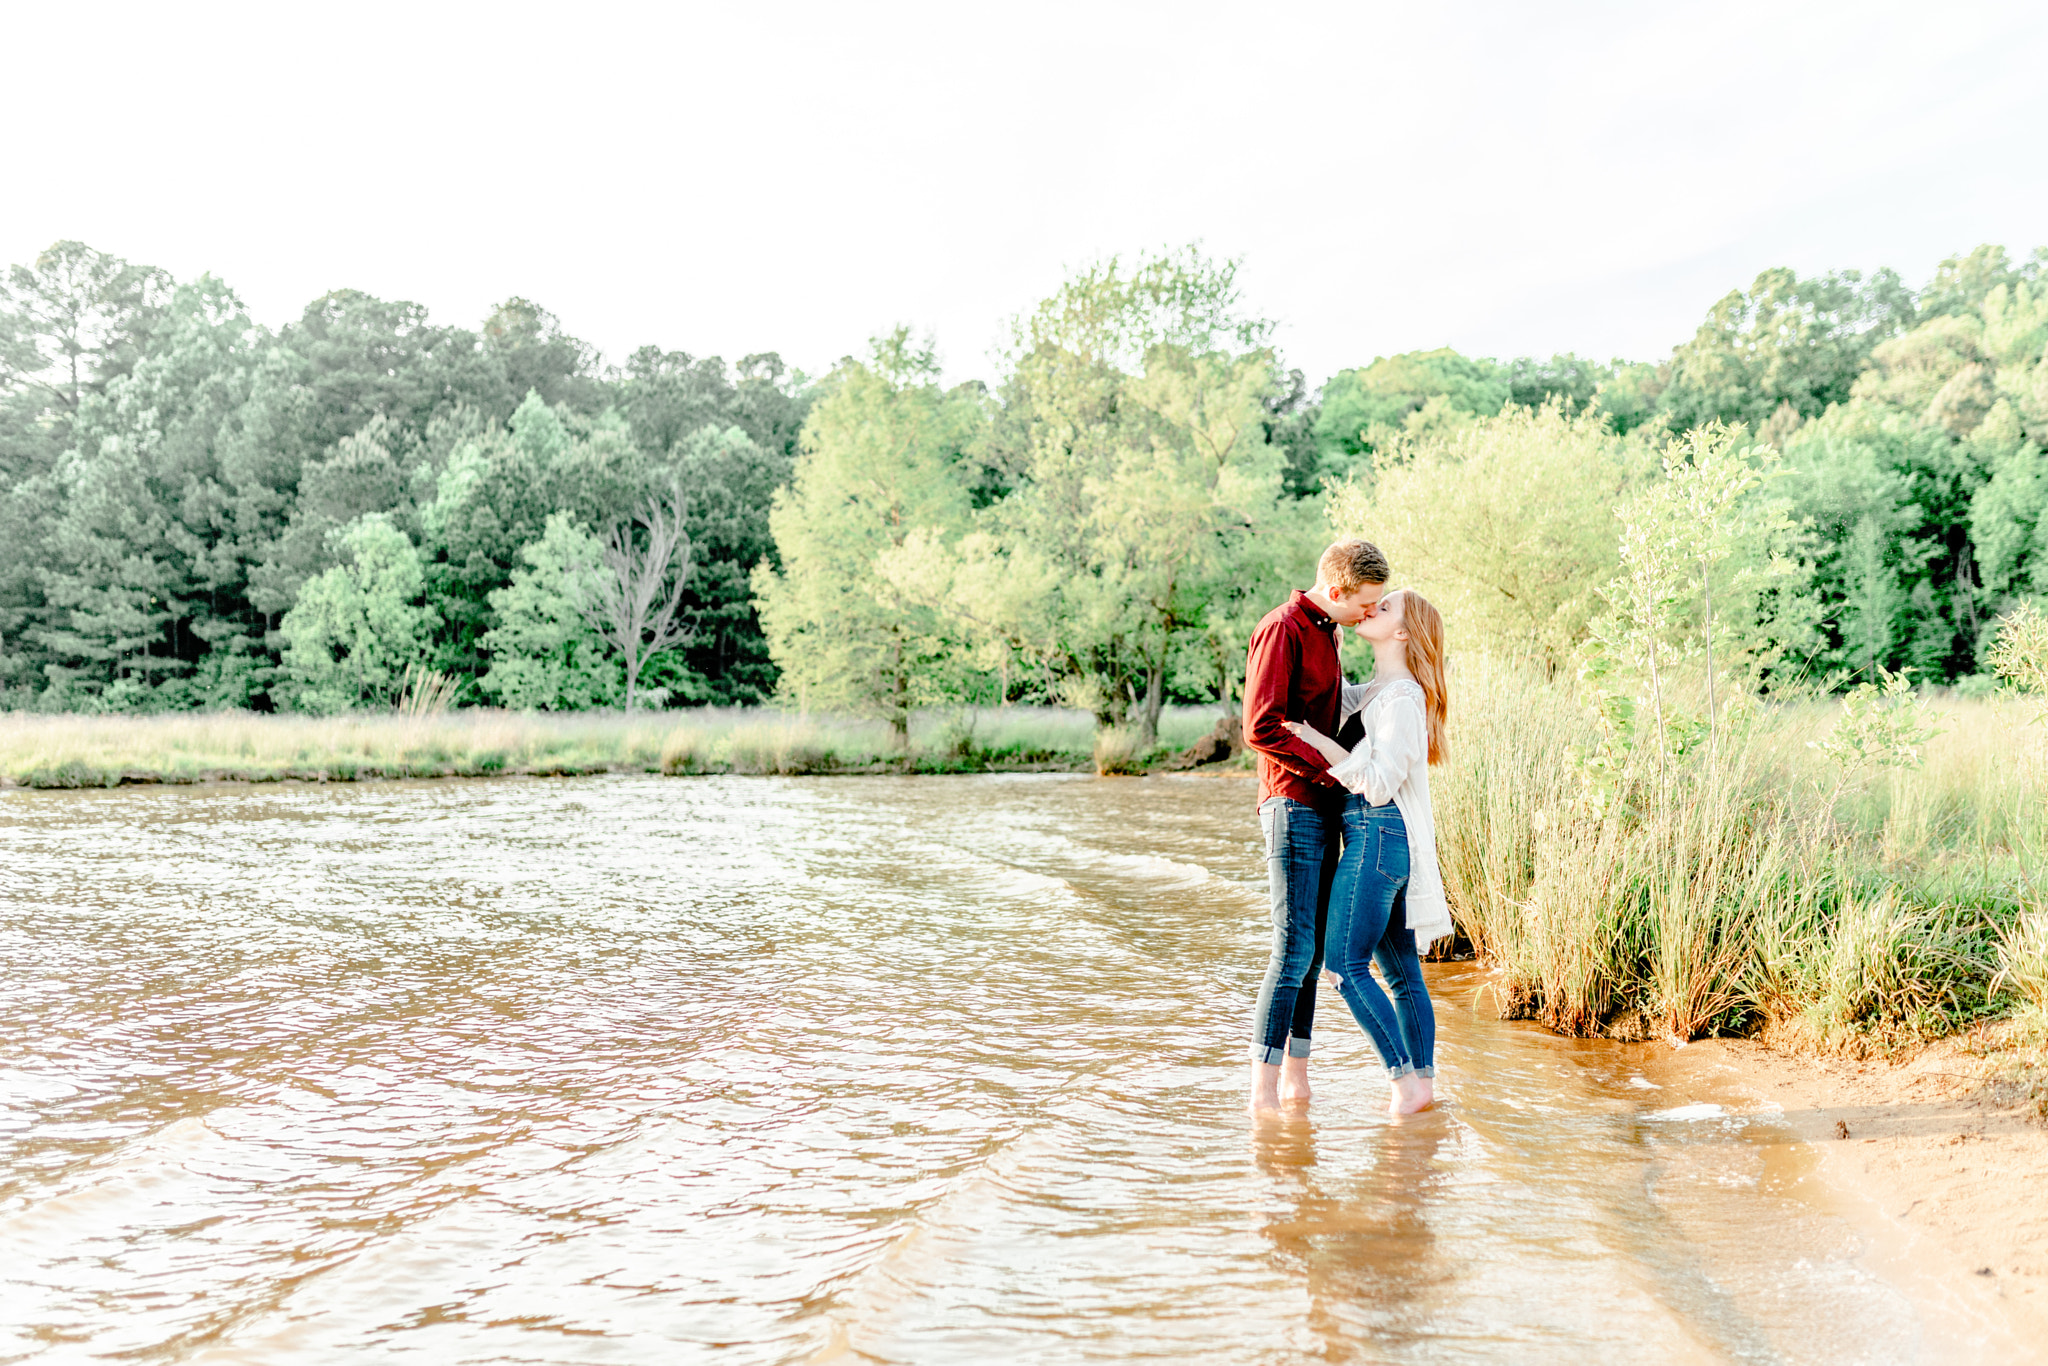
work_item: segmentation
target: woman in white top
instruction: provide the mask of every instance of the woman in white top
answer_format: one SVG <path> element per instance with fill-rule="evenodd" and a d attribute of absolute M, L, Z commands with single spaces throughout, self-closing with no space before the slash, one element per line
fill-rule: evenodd
<path fill-rule="evenodd" d="M 1436 854 L 1427 769 L 1444 758 L 1447 705 L 1440 613 L 1411 589 L 1387 593 L 1373 614 L 1353 628 L 1374 647 L 1375 667 L 1370 683 L 1345 687 L 1344 715 L 1363 709 L 1364 737 L 1351 751 L 1302 722 L 1288 726 L 1332 761 L 1331 776 L 1350 791 L 1344 811 L 1344 848 L 1330 901 L 1325 960 L 1349 1008 L 1380 1054 L 1394 1083 L 1389 1109 L 1400 1115 L 1426 1109 L 1433 1101 L 1435 1018 L 1421 970 L 1420 953 L 1453 930 Z M 1374 981 L 1368 966 L 1377 962 L 1386 990 Z"/>

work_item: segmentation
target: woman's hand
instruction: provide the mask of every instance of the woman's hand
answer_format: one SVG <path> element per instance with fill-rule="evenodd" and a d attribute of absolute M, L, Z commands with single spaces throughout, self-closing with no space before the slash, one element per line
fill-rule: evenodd
<path fill-rule="evenodd" d="M 1334 764 L 1351 757 L 1348 751 L 1305 721 L 1287 721 L 1282 722 L 1288 730 L 1317 750 L 1325 759 Z"/>

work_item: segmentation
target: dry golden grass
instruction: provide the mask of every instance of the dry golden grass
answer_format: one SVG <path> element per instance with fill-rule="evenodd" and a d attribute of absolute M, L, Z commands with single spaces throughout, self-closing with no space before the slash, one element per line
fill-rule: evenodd
<path fill-rule="evenodd" d="M 901 767 L 926 772 L 1090 766 L 1094 727 L 1087 714 L 1057 709 L 1020 708 L 931 711 L 915 718 L 909 755 L 892 752 L 883 724 L 850 718 L 805 718 L 772 710 L 731 708 L 680 712 L 560 714 L 470 710 L 421 714 L 355 713 L 332 718 L 245 713 L 103 716 L 16 713 L 0 715 L 0 783 L 50 787 L 112 786 L 127 782 L 275 781 L 635 771 L 681 773 L 807 773 Z M 1213 724 L 1212 708 L 1174 708 L 1162 719 L 1162 750 L 1189 744 Z"/>
<path fill-rule="evenodd" d="M 466 710 L 417 716 L 361 713 L 327 718 L 229 713 L 140 717 L 13 714 L 0 721 L 0 776 L 13 783 L 43 786 L 104 786 L 126 781 L 272 780 L 298 778 L 325 780 L 512 772 L 582 772 L 655 767 L 670 723 L 658 717 L 559 716 Z"/>

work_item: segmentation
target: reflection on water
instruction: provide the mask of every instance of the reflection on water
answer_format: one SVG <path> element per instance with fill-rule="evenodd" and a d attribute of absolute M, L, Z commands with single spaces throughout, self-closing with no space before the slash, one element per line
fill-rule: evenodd
<path fill-rule="evenodd" d="M 1298 1267 L 1308 1286 L 1306 1328 L 1326 1354 L 1342 1358 L 1346 1344 L 1375 1344 L 1388 1357 L 1410 1354 L 1427 1338 L 1427 1293 L 1452 1273 L 1451 1262 L 1440 1253 L 1427 1211 L 1442 1178 L 1439 1158 L 1452 1136 L 1443 1112 L 1381 1126 L 1364 1138 L 1366 1165 L 1357 1172 L 1318 1171 L 1316 1126 L 1304 1119 L 1264 1129 L 1253 1140 L 1257 1166 L 1288 1206 L 1264 1227 L 1284 1265 Z"/>
<path fill-rule="evenodd" d="M 616 778 L 0 796 L 0 1360 L 363 1361 L 404 1351 L 433 1362 L 1491 1361 L 1562 1348 L 1586 1359 L 1932 1361 L 1970 1346 L 1925 1332 L 1910 1302 L 1868 1270 L 1855 1232 L 1799 1195 L 1806 1164 L 1778 1126 L 1660 1082 L 1654 1050 L 1560 1040 L 1470 1009 L 1480 976 L 1464 965 L 1432 969 L 1442 1023 L 1438 1112 L 1393 1122 L 1369 1050 L 1332 995 L 1325 1000 L 1312 1116 L 1254 1130 L 1241 1113 L 1241 1033 L 1264 950 L 1264 872 L 1247 784 L 1227 777 L 1105 781 L 1056 777 L 801 780 Z"/>

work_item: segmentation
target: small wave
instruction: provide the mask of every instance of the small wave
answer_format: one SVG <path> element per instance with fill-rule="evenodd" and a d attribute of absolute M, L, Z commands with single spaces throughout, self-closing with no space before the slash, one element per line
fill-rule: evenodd
<path fill-rule="evenodd" d="M 1721 1105 L 1709 1103 L 1695 1103 L 1645 1114 L 1641 1117 L 1647 1120 L 1663 1122 L 1692 1122 L 1728 1118 L 1728 1113 Z"/>
<path fill-rule="evenodd" d="M 68 1098 L 79 1094 L 79 1088 L 56 1078 L 25 1072 L 11 1068 L 0 1068 L 0 1105 L 28 1104 Z"/>

